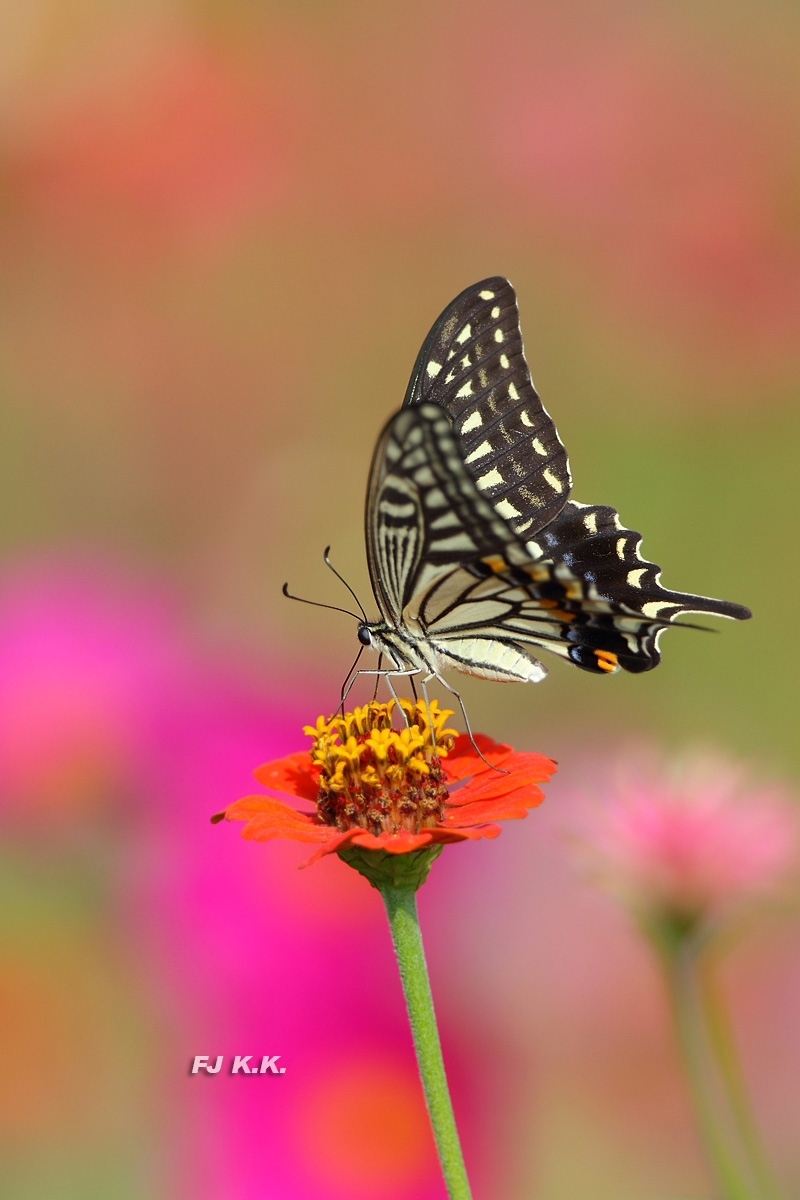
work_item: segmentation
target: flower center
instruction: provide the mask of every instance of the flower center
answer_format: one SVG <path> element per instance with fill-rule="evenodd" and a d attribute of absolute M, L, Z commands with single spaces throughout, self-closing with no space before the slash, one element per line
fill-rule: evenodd
<path fill-rule="evenodd" d="M 312 760 L 321 770 L 317 807 L 319 818 L 343 831 L 358 827 L 374 834 L 423 831 L 439 824 L 448 792 L 440 761 L 453 748 L 455 731 L 444 726 L 452 711 L 439 709 L 435 699 L 428 708 L 424 703 L 401 699 L 400 703 L 408 724 L 397 731 L 391 727 L 395 703 L 371 703 L 327 721 L 320 716 L 315 727 L 306 726 L 303 731 L 314 739 L 311 754 Z"/>

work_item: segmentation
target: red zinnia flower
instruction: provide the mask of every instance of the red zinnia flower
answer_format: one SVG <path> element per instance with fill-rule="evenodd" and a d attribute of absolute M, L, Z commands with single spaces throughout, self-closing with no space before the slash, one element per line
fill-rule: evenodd
<path fill-rule="evenodd" d="M 526 817 L 528 809 L 539 805 L 545 797 L 537 784 L 548 781 L 557 765 L 541 754 L 520 752 L 480 734 L 475 737 L 480 756 L 467 735 L 443 727 L 452 713 L 431 702 L 430 717 L 425 704 L 401 700 L 408 724 L 398 731 L 391 728 L 394 703 L 371 704 L 305 729 L 315 740 L 311 752 L 298 752 L 255 769 L 254 776 L 265 787 L 316 804 L 315 812 L 300 811 L 280 799 L 265 794 L 243 797 L 213 819 L 246 820 L 243 838 L 260 841 L 283 837 L 319 845 L 305 866 L 325 855 L 357 848 L 396 856 L 451 842 L 497 836 L 500 831 L 494 820 Z"/>

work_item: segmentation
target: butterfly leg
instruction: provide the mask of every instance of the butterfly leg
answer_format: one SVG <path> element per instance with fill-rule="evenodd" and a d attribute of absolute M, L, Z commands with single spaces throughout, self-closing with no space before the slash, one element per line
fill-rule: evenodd
<path fill-rule="evenodd" d="M 420 684 L 425 704 L 428 719 L 432 745 L 434 756 L 439 759 L 435 738 L 435 730 L 427 687 L 427 680 L 432 677 L 429 676 L 420 680 Z"/>
<path fill-rule="evenodd" d="M 375 686 L 373 694 L 372 701 L 374 703 L 376 702 L 379 684 L 380 675 L 377 673 L 381 671 L 383 656 L 383 652 L 379 653 L 376 675 Z"/>
<path fill-rule="evenodd" d="M 362 647 L 355 659 L 346 677 L 342 684 L 340 696 L 340 705 L 336 711 L 340 711 L 344 717 L 344 705 L 346 696 L 349 690 L 348 683 L 357 667 L 359 661 L 364 648 Z M 378 666 L 380 667 L 380 657 Z M 376 690 L 377 688 L 377 680 L 376 682 Z"/>
<path fill-rule="evenodd" d="M 354 672 L 342 695 L 340 705 L 343 712 L 346 699 L 359 676 L 364 675 L 377 675 L 376 684 L 382 675 L 385 679 L 397 707 L 403 715 L 407 728 L 408 726 L 408 719 L 399 701 L 393 686 L 390 681 L 390 677 L 409 677 L 419 673 L 419 668 L 404 670 L 380 669 L 358 670 Z"/>
<path fill-rule="evenodd" d="M 391 680 L 391 675 L 410 675 L 417 672 L 406 671 L 398 672 L 385 671 L 385 677 L 387 686 L 395 702 L 396 709 L 402 713 L 406 728 L 409 728 L 409 720 L 404 708 L 401 705 Z"/>
<path fill-rule="evenodd" d="M 502 774 L 509 774 L 511 773 L 489 762 L 485 757 L 476 743 L 471 728 L 468 716 L 460 693 L 446 682 L 443 677 L 435 672 L 431 672 L 421 683 L 424 689 L 431 679 L 435 678 L 457 701 L 463 717 L 470 742 L 478 755 L 491 769 Z M 426 694 L 426 704 L 427 702 L 427 691 Z"/>

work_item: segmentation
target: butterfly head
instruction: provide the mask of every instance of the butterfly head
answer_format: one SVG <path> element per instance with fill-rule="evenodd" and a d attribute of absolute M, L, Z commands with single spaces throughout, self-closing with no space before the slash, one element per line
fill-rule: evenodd
<path fill-rule="evenodd" d="M 372 634 L 369 624 L 363 622 L 358 625 L 357 634 L 359 640 L 363 646 L 368 647 L 372 645 Z"/>

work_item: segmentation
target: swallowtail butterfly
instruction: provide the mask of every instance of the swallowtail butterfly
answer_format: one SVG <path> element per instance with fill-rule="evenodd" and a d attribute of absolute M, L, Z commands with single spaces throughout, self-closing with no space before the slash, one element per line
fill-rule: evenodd
<path fill-rule="evenodd" d="M 749 618 L 750 610 L 738 604 L 667 590 L 660 583 L 660 568 L 641 557 L 640 534 L 624 527 L 614 508 L 570 500 L 571 477 L 565 448 L 533 385 L 524 355 L 515 290 L 504 277 L 492 277 L 467 288 L 440 314 L 419 352 L 402 406 L 381 432 L 372 462 L 366 505 L 366 536 L 370 577 L 382 619 L 359 625 L 359 640 L 384 654 L 397 671 L 438 677 L 448 669 L 498 681 L 539 681 L 547 674 L 537 652 L 549 651 L 592 673 L 643 672 L 657 666 L 659 637 L 679 613 L 701 612 L 736 619 Z"/>

